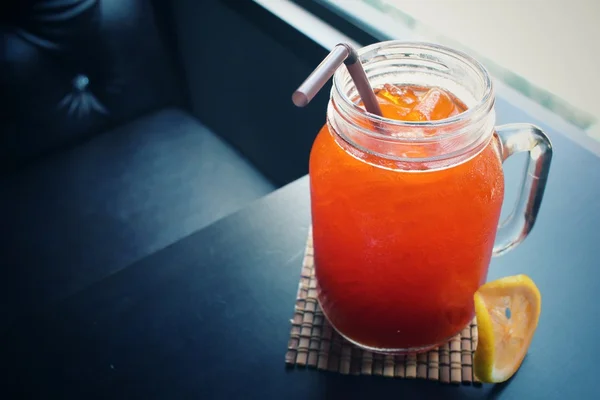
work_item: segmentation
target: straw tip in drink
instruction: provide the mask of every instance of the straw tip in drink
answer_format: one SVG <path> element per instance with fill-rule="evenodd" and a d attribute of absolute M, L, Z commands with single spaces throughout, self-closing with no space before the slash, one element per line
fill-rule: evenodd
<path fill-rule="evenodd" d="M 292 96 L 292 100 L 294 104 L 298 107 L 302 107 L 306 106 L 309 102 L 309 98 L 306 94 L 299 91 L 295 91 Z"/>

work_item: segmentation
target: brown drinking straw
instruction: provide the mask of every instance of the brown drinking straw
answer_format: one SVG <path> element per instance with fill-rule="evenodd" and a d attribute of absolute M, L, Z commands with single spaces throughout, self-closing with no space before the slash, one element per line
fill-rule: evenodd
<path fill-rule="evenodd" d="M 339 43 L 334 48 L 292 95 L 292 100 L 295 105 L 299 107 L 305 107 L 333 75 L 338 68 L 344 63 L 368 112 L 380 116 L 382 115 L 380 107 L 360 61 L 357 53 L 352 46 L 346 43 Z"/>

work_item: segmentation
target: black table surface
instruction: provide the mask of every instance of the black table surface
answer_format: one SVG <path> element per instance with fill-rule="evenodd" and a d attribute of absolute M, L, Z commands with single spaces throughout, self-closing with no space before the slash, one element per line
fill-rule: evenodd
<path fill-rule="evenodd" d="M 600 264 L 596 258 L 600 225 L 600 158 L 560 134 L 550 131 L 555 151 L 551 175 L 537 225 L 524 243 L 504 256 L 493 259 L 488 279 L 525 272 L 537 283 L 543 295 L 542 316 L 529 353 L 518 373 L 506 384 L 477 387 L 446 385 L 418 380 L 403 380 L 375 377 L 352 377 L 317 371 L 285 368 L 284 359 L 306 237 L 310 222 L 308 178 L 302 178 L 242 210 L 166 248 L 58 304 L 47 306 L 34 315 L 23 315 L 11 329 L 0 336 L 0 391 L 0 398 L 199 398 L 344 398 L 390 396 L 397 398 L 472 398 L 583 399 L 600 397 L 598 382 L 600 323 Z M 515 192 L 521 172 L 521 163 L 507 162 L 508 196 Z M 507 120 L 526 120 L 523 115 L 513 112 Z"/>

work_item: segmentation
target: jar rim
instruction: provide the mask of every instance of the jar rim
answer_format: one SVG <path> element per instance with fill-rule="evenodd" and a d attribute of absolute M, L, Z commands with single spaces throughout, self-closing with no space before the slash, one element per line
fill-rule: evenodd
<path fill-rule="evenodd" d="M 332 91 L 342 99 L 344 108 L 349 108 L 353 114 L 359 113 L 361 118 L 365 118 L 375 124 L 382 124 L 395 128 L 417 128 L 421 129 L 449 127 L 473 118 L 480 114 L 489 112 L 493 105 L 493 83 L 487 70 L 481 63 L 471 56 L 461 51 L 442 45 L 426 42 L 395 40 L 388 40 L 369 45 L 356 50 L 362 63 L 364 55 L 381 48 L 396 48 L 400 50 L 416 49 L 452 57 L 470 66 L 482 79 L 484 86 L 484 92 L 473 106 L 461 113 L 447 118 L 433 121 L 406 121 L 391 119 L 366 112 L 353 101 L 343 89 L 344 79 L 348 73 L 345 68 L 341 67 L 334 73 Z M 443 133 L 432 137 L 409 138 L 405 137 L 397 138 L 369 130 L 368 134 L 382 139 L 391 140 L 397 139 L 403 141 L 422 142 L 435 141 L 455 136 L 458 132 Z"/>

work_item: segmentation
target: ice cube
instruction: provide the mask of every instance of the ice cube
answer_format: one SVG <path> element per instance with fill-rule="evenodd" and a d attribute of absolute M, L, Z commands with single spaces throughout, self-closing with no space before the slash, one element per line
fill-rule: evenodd
<path fill-rule="evenodd" d="M 415 121 L 431 121 L 444 119 L 456 114 L 456 107 L 454 102 L 448 94 L 438 89 L 433 88 L 428 91 L 412 109 L 412 111 L 406 116 Z"/>
<path fill-rule="evenodd" d="M 418 100 L 417 96 L 411 88 L 405 87 L 401 88 L 391 84 L 385 84 L 384 87 L 377 92 L 377 95 L 382 98 L 395 105 L 403 107 L 410 107 L 414 105 Z"/>
<path fill-rule="evenodd" d="M 401 88 L 391 84 L 385 84 L 383 88 L 379 89 L 376 94 L 379 99 L 381 111 L 384 117 L 399 120 L 404 120 L 407 113 L 411 111 L 412 106 L 416 103 L 418 99 L 413 90 L 409 88 Z"/>
<path fill-rule="evenodd" d="M 394 104 L 388 103 L 380 103 L 380 107 L 383 117 L 396 120 L 405 120 L 407 114 L 412 110 L 407 107 L 402 107 Z"/>

